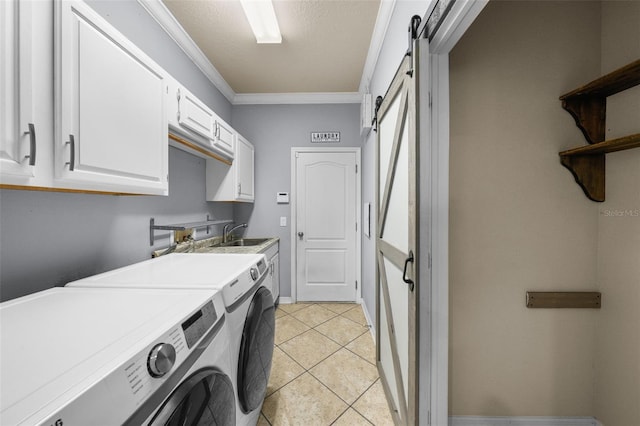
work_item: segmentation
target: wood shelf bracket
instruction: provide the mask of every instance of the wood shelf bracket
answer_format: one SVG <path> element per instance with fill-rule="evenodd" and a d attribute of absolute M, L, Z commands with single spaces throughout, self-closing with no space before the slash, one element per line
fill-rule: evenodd
<path fill-rule="evenodd" d="M 629 64 L 572 91 L 561 96 L 562 107 L 570 113 L 590 144 L 601 142 L 605 140 L 606 104 L 606 98 L 610 96 L 640 84 L 640 59 Z"/>
<path fill-rule="evenodd" d="M 604 141 L 605 137 L 606 119 L 606 97 L 600 97 L 587 96 L 583 97 L 578 97 L 562 99 L 562 106 L 574 119 L 577 126 L 582 132 L 586 140 L 591 144 Z"/>
<path fill-rule="evenodd" d="M 600 202 L 605 202 L 605 154 L 587 155 L 579 155 L 573 156 L 560 154 L 561 164 L 570 170 L 575 179 L 576 183 L 581 187 L 587 197 L 593 201 Z"/>
<path fill-rule="evenodd" d="M 607 97 L 628 89 L 640 84 L 640 59 L 629 64 L 561 96 L 562 106 L 574 119 L 589 145 L 560 152 L 561 164 L 571 171 L 576 181 L 589 199 L 599 202 L 605 201 L 605 157 L 606 153 L 618 151 L 640 147 L 640 133 L 612 140 L 605 141 L 606 133 L 606 111 Z"/>
<path fill-rule="evenodd" d="M 576 181 L 583 190 L 586 196 L 593 201 L 601 202 L 605 201 L 605 154 L 635 148 L 640 147 L 640 134 L 632 135 L 595 144 L 580 147 L 561 152 L 560 153 L 561 164 L 571 171 Z"/>

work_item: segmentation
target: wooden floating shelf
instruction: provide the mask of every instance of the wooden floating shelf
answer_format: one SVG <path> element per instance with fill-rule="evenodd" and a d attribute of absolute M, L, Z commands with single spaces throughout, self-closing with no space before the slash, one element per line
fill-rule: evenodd
<path fill-rule="evenodd" d="M 599 154 L 603 154 L 625 150 L 640 147 L 640 133 L 633 135 L 589 145 L 560 152 L 560 156 L 594 155 Z"/>
<path fill-rule="evenodd" d="M 562 107 L 572 115 L 587 140 L 591 144 L 605 141 L 606 101 L 607 97 L 615 94 L 640 84 L 640 59 L 629 64 L 561 96 Z"/>
<path fill-rule="evenodd" d="M 606 97 L 610 96 L 640 84 L 640 59 L 629 64 L 560 97 L 562 101 L 562 107 L 570 113 L 590 145 L 583 146 L 568 150 L 559 153 L 562 165 L 569 169 L 587 197 L 594 201 L 601 202 L 605 201 L 605 154 L 640 147 L 640 134 L 635 134 L 616 139 L 605 141 L 606 119 Z"/>

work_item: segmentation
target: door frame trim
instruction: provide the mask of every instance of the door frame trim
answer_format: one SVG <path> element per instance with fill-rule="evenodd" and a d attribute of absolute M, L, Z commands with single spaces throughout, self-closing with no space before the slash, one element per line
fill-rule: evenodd
<path fill-rule="evenodd" d="M 362 303 L 362 260 L 361 256 L 362 234 L 362 177 L 361 148 L 357 147 L 292 147 L 290 160 L 291 168 L 291 173 L 290 222 L 291 262 L 290 266 L 291 298 L 291 303 L 297 303 L 297 244 L 296 233 L 297 213 L 296 205 L 297 199 L 296 158 L 296 154 L 301 153 L 354 153 L 356 156 L 356 164 L 358 171 L 356 175 L 356 221 L 357 225 L 356 240 L 356 279 L 358 283 L 358 287 L 356 291 L 356 303 Z"/>
<path fill-rule="evenodd" d="M 422 263 L 429 262 L 427 244 L 431 244 L 431 294 L 422 294 L 420 302 L 423 315 L 419 332 L 420 346 L 419 351 L 421 359 L 428 357 L 428 368 L 420 368 L 418 375 L 420 389 L 429 388 L 428 403 L 419 403 L 419 418 L 432 425 L 445 425 L 449 423 L 449 403 L 448 399 L 449 385 L 449 239 L 449 147 L 450 143 L 449 86 L 449 54 L 490 0 L 471 1 L 456 1 L 429 45 L 429 65 L 420 72 L 430 73 L 430 87 L 421 89 L 419 102 L 426 106 L 430 103 L 425 97 L 431 94 L 431 128 L 427 131 L 430 135 L 431 144 L 430 151 L 422 150 L 420 154 L 422 167 L 430 167 L 430 192 L 429 199 L 420 198 L 420 257 L 418 261 Z M 424 222 L 430 222 L 431 235 L 424 235 Z M 429 17 L 435 5 L 435 0 L 426 12 L 425 19 Z M 417 143 L 421 144 L 425 135 L 423 131 Z"/>

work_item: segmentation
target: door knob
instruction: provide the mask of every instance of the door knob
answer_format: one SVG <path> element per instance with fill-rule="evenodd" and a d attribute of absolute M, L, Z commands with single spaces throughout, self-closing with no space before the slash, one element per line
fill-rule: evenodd
<path fill-rule="evenodd" d="M 297 234 L 300 239 L 302 239 L 304 234 L 303 232 L 298 232 Z"/>

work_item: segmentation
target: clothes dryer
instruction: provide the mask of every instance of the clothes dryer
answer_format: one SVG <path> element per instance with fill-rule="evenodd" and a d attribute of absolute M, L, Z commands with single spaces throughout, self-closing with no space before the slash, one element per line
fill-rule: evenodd
<path fill-rule="evenodd" d="M 231 370 L 222 294 L 211 290 L 180 291 L 172 290 L 144 290 L 55 288 L 0 304 L 0 425 L 84 426 L 89 425 L 221 425 L 232 426 L 236 424 L 235 392 L 229 374 Z"/>
<path fill-rule="evenodd" d="M 236 413 L 238 425 L 256 425 L 266 392 L 272 362 L 275 327 L 275 309 L 271 293 L 264 284 L 267 274 L 267 263 L 264 254 L 173 253 L 70 283 L 66 286 L 78 287 L 158 288 L 163 289 L 220 289 L 223 296 L 229 332 L 229 348 L 232 364 L 233 385 L 236 391 Z"/>

